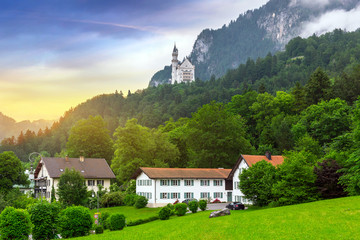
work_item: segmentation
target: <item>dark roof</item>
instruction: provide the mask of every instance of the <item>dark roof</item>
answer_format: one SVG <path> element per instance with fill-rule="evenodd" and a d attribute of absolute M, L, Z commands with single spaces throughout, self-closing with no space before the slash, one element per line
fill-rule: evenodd
<path fill-rule="evenodd" d="M 250 168 L 253 164 L 254 164 L 260 161 L 264 160 L 270 163 L 275 166 L 276 166 L 283 163 L 284 159 L 284 157 L 282 156 L 276 155 L 271 156 L 271 160 L 270 160 L 264 155 L 241 155 L 237 162 L 231 171 L 228 178 L 229 179 L 233 178 L 233 176 L 238 168 L 242 160 L 244 160 Z"/>
<path fill-rule="evenodd" d="M 157 168 L 141 167 L 133 176 L 134 179 L 139 176 L 141 172 L 144 172 L 149 178 L 154 179 L 226 179 L 230 173 L 231 169 L 225 169 L 203 168 Z"/>
<path fill-rule="evenodd" d="M 90 178 L 99 179 L 99 178 L 106 179 L 111 179 L 116 178 L 114 174 L 105 159 L 95 158 L 85 158 L 82 163 L 79 158 L 68 158 L 67 162 L 65 158 L 48 158 L 44 157 L 46 158 L 42 158 L 42 162 L 40 162 L 35 171 L 35 178 L 38 178 L 39 172 L 41 168 L 43 162 L 51 178 L 59 178 L 61 174 L 65 171 L 66 168 L 70 169 L 73 168 L 78 171 L 86 178 Z"/>

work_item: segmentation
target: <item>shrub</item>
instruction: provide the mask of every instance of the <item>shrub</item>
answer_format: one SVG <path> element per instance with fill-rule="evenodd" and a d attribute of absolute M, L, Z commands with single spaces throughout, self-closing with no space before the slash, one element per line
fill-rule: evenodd
<path fill-rule="evenodd" d="M 109 219 L 109 227 L 111 231 L 118 230 L 122 230 L 125 226 L 125 216 L 123 214 L 115 213 L 116 214 L 112 214 Z"/>
<path fill-rule="evenodd" d="M 207 201 L 205 200 L 200 200 L 199 203 L 199 208 L 203 211 L 205 211 L 207 207 Z"/>
<path fill-rule="evenodd" d="M 187 210 L 187 205 L 184 203 L 178 203 L 174 205 L 175 207 L 175 211 L 176 215 L 181 216 L 185 215 L 185 214 Z"/>
<path fill-rule="evenodd" d="M 89 209 L 81 206 L 71 206 L 73 207 L 69 207 L 64 210 L 60 212 L 60 214 L 58 222 L 58 228 L 60 233 L 63 238 L 66 238 L 82 236 L 88 235 L 93 223 L 93 221 Z"/>
<path fill-rule="evenodd" d="M 175 213 L 175 208 L 173 204 L 170 203 L 166 205 L 171 211 L 171 215 L 174 215 Z"/>
<path fill-rule="evenodd" d="M 137 208 L 142 208 L 146 207 L 147 203 L 148 203 L 148 199 L 146 197 L 142 196 L 137 196 L 135 202 L 134 206 Z"/>
<path fill-rule="evenodd" d="M 108 223 L 109 221 L 108 220 L 110 216 L 110 213 L 109 212 L 105 212 L 101 214 L 99 220 L 99 224 L 103 226 L 104 229 L 108 229 L 109 227 L 109 223 Z"/>
<path fill-rule="evenodd" d="M 159 218 L 162 220 L 168 220 L 170 218 L 172 210 L 167 206 L 166 206 L 162 208 L 161 209 L 159 213 Z"/>
<path fill-rule="evenodd" d="M 95 233 L 98 234 L 102 234 L 104 231 L 104 229 L 102 225 L 96 225 L 95 228 Z"/>
<path fill-rule="evenodd" d="M 124 199 L 124 204 L 127 206 L 134 206 L 137 196 L 136 194 L 127 194 Z"/>
<path fill-rule="evenodd" d="M 127 226 L 134 226 L 142 224 L 149 222 L 154 221 L 159 219 L 159 216 L 154 216 L 147 218 L 143 219 L 139 219 L 134 221 L 129 221 L 131 222 L 127 223 Z"/>
<path fill-rule="evenodd" d="M 109 207 L 120 206 L 124 204 L 124 196 L 122 192 L 110 192 L 112 193 L 107 193 L 102 196 L 101 201 L 101 205 L 107 207 Z"/>
<path fill-rule="evenodd" d="M 55 202 L 50 204 L 48 201 L 43 201 L 33 205 L 29 208 L 30 218 L 33 225 L 32 234 L 33 239 L 39 240 L 42 239 L 51 239 L 55 238 L 56 234 L 57 234 L 56 227 L 59 215 L 61 208 L 59 204 Z"/>
<path fill-rule="evenodd" d="M 20 209 L 16 209 L 12 207 L 6 207 L 2 212 L 0 215 L 0 234 L 1 239 L 28 239 L 28 235 L 30 234 L 31 228 L 31 223 L 29 214 L 26 210 Z"/>
<path fill-rule="evenodd" d="M 213 202 L 212 200 L 212 203 L 221 203 L 221 201 L 220 200 L 216 198 Z"/>
<path fill-rule="evenodd" d="M 196 201 L 190 201 L 188 206 L 190 211 L 193 213 L 196 213 L 198 209 L 198 202 Z"/>

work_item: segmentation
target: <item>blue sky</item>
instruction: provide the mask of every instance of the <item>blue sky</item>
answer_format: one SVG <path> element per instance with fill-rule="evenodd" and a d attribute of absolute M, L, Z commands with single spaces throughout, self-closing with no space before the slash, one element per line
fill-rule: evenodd
<path fill-rule="evenodd" d="M 146 88 L 151 77 L 155 72 L 170 64 L 172 50 L 174 42 L 178 45 L 180 58 L 189 55 L 197 35 L 205 28 L 219 28 L 247 10 L 257 8 L 265 4 L 268 0 L 231 0 L 165 1 L 153 0 L 131 1 L 97 0 L 1 0 L 0 5 L 0 49 L 1 53 L 0 64 L 0 111 L 16 120 L 56 119 L 70 108 L 96 95 L 104 93 L 112 93 L 116 90 L 125 92 Z"/>

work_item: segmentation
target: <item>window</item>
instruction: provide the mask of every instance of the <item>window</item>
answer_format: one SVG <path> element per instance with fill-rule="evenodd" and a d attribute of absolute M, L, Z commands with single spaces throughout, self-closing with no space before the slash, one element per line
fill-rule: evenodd
<path fill-rule="evenodd" d="M 242 202 L 242 197 L 240 196 L 235 196 L 235 202 Z"/>
<path fill-rule="evenodd" d="M 200 198 L 210 198 L 210 193 L 208 192 L 201 192 L 200 194 Z"/>
<path fill-rule="evenodd" d="M 239 181 L 235 181 L 234 184 L 234 189 L 240 189 L 239 186 L 240 181 L 239 183 Z"/>
<path fill-rule="evenodd" d="M 170 184 L 169 185 L 170 181 L 168 180 L 160 180 L 160 186 L 169 186 Z"/>
<path fill-rule="evenodd" d="M 214 198 L 223 198 L 223 193 L 221 192 L 214 192 Z"/>
<path fill-rule="evenodd" d="M 201 180 L 200 183 L 201 186 L 210 186 L 210 181 L 208 180 Z"/>
<path fill-rule="evenodd" d="M 186 192 L 185 191 L 184 196 L 185 199 L 194 198 L 194 194 L 191 192 Z"/>
<path fill-rule="evenodd" d="M 170 197 L 170 193 L 160 193 L 160 199 L 169 199 Z"/>
<path fill-rule="evenodd" d="M 151 186 L 152 184 L 152 180 L 137 180 L 137 185 L 140 186 Z"/>
<path fill-rule="evenodd" d="M 223 181 L 221 180 L 214 180 L 213 183 L 214 186 L 222 186 L 223 185 Z"/>
<path fill-rule="evenodd" d="M 137 195 L 146 197 L 147 199 L 151 199 L 152 197 L 152 193 L 150 192 L 137 192 Z"/>
<path fill-rule="evenodd" d="M 95 180 L 88 180 L 88 186 L 95 186 Z"/>
<path fill-rule="evenodd" d="M 171 199 L 179 199 L 180 197 L 180 193 L 171 193 Z"/>
<path fill-rule="evenodd" d="M 194 180 L 184 180 L 184 185 L 187 186 L 194 186 Z"/>
<path fill-rule="evenodd" d="M 180 180 L 171 180 L 171 186 L 180 186 Z"/>

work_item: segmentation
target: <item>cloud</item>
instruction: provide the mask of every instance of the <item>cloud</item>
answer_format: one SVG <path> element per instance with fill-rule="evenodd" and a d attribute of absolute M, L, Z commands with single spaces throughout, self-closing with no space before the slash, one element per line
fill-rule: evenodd
<path fill-rule="evenodd" d="M 340 28 L 344 30 L 351 31 L 357 30 L 360 26 L 360 4 L 358 7 L 349 11 L 341 10 L 336 10 L 327 12 L 316 19 L 313 19 L 312 21 L 305 23 L 302 31 L 300 35 L 303 37 L 307 37 L 313 34 L 320 35 L 334 30 L 335 29 Z"/>
<path fill-rule="evenodd" d="M 332 2 L 336 2 L 338 0 L 291 0 L 290 5 L 291 6 L 301 6 L 311 8 L 323 8 L 328 5 Z"/>

